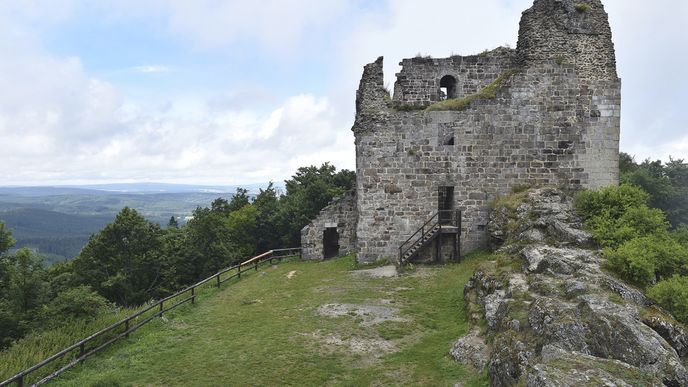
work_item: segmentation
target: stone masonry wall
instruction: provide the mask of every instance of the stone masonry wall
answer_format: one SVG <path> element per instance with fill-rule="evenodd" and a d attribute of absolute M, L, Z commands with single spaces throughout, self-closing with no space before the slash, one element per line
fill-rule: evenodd
<path fill-rule="evenodd" d="M 524 65 L 555 61 L 572 64 L 579 76 L 588 80 L 617 80 L 615 53 L 608 17 L 600 0 L 535 0 L 533 6 L 524 12 L 520 23 L 519 38 L 517 48 L 519 60 Z"/>
<path fill-rule="evenodd" d="M 618 184 L 618 149 L 620 118 L 620 81 L 616 76 L 612 38 L 600 24 L 606 22 L 606 14 L 598 0 L 586 1 L 590 6 L 585 17 L 589 24 L 580 23 L 579 16 L 568 11 L 574 4 L 568 0 L 535 0 L 534 8 L 524 13 L 519 39 L 518 54 L 509 68 L 521 68 L 499 90 L 495 99 L 473 101 L 465 110 L 440 112 L 397 111 L 389 107 L 379 109 L 380 103 L 394 106 L 380 97 L 357 101 L 357 116 L 353 129 L 356 140 L 357 186 L 357 260 L 365 263 L 385 258 L 396 260 L 399 245 L 404 241 L 438 210 L 439 186 L 454 186 L 454 208 L 463 210 L 462 254 L 487 245 L 486 225 L 491 201 L 517 185 L 558 186 L 570 190 Z M 558 50 L 545 45 L 547 34 L 569 40 L 575 48 L 579 42 L 594 41 L 589 53 L 559 57 Z M 382 83 L 382 60 L 366 66 L 361 84 L 363 89 Z M 413 102 L 411 95 L 420 95 L 408 76 L 395 87 L 395 100 Z M 453 145 L 447 145 L 447 138 L 454 138 Z M 433 75 L 426 85 L 439 79 Z M 411 93 L 404 90 L 405 84 L 410 85 Z M 542 21 L 552 15 L 554 22 Z M 585 35 L 592 30 L 597 35 Z"/>
<path fill-rule="evenodd" d="M 475 93 L 493 81 L 503 72 L 513 65 L 516 54 L 515 50 L 504 48 L 499 48 L 479 55 L 467 56 L 454 56 L 447 58 L 428 58 L 420 57 L 405 59 L 401 61 L 402 71 L 398 73 L 394 88 L 394 103 L 420 106 L 427 106 L 435 102 L 439 101 L 440 81 L 445 75 L 452 75 L 457 81 L 457 97 L 461 98 L 467 95 Z"/>
<path fill-rule="evenodd" d="M 301 230 L 302 259 L 307 260 L 324 260 L 323 234 L 324 230 L 328 227 L 336 227 L 339 235 L 339 255 L 345 255 L 355 250 L 356 203 L 356 195 L 355 191 L 349 191 L 341 197 L 334 200 L 326 207 L 321 212 L 312 222 Z"/>

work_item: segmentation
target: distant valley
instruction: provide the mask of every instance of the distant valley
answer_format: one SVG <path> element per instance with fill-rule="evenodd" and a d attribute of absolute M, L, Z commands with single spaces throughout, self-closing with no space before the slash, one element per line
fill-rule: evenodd
<path fill-rule="evenodd" d="M 148 219 L 166 226 L 170 218 L 174 215 L 182 225 L 195 208 L 209 206 L 212 201 L 219 197 L 230 199 L 238 186 L 211 186 L 144 183 L 142 184 L 119 184 L 53 187 L 0 187 L 0 220 L 12 231 L 17 243 L 15 248 L 28 247 L 46 256 L 48 264 L 72 258 L 77 255 L 90 236 L 112 221 L 115 215 L 125 206 L 135 209 Z M 242 186 L 252 193 L 262 187 L 266 187 L 268 183 Z"/>

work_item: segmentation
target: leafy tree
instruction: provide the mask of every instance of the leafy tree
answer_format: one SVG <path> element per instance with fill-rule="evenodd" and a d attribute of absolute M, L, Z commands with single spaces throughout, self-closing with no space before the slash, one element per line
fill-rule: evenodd
<path fill-rule="evenodd" d="M 264 191 L 262 188 L 252 203 L 257 212 L 256 216 L 255 237 L 256 248 L 257 252 L 262 252 L 281 247 L 281 237 L 283 234 L 282 230 L 279 228 L 278 217 L 280 202 L 277 192 L 274 187 L 272 181 Z"/>
<path fill-rule="evenodd" d="M 664 163 L 658 160 L 652 161 L 648 159 L 639 164 L 635 163 L 632 157 L 622 152 L 620 159 L 621 183 L 637 185 L 649 194 L 649 205 L 660 209 L 665 212 L 670 223 L 675 227 L 681 224 L 688 224 L 688 165 L 683 160 L 670 158 L 670 162 Z"/>
<path fill-rule="evenodd" d="M 292 179 L 285 181 L 287 193 L 281 200 L 279 217 L 278 222 L 283 233 L 282 242 L 286 245 L 297 246 L 300 241 L 300 230 L 306 225 L 334 198 L 353 188 L 355 184 L 355 173 L 347 170 L 336 172 L 336 168 L 328 163 L 326 163 L 319 167 L 312 166 L 299 168 Z"/>
<path fill-rule="evenodd" d="M 16 338 L 21 337 L 20 317 L 10 299 L 11 264 L 10 259 L 5 253 L 15 244 L 10 231 L 5 229 L 4 223 L 0 222 L 0 349 L 7 347 Z"/>
<path fill-rule="evenodd" d="M 232 231 L 227 221 L 227 216 L 222 212 L 212 211 L 211 209 L 198 207 L 193 213 L 193 217 L 187 224 L 185 228 L 187 235 L 186 243 L 188 243 L 188 260 L 185 272 L 193 278 L 201 278 L 209 275 L 241 259 L 237 251 L 237 247 L 231 237 Z"/>
<path fill-rule="evenodd" d="M 179 225 L 177 220 L 175 216 L 171 216 L 168 222 L 167 228 L 179 228 Z"/>
<path fill-rule="evenodd" d="M 89 285 L 104 297 L 121 305 L 130 305 L 139 304 L 157 295 L 156 287 L 160 284 L 164 261 L 159 256 L 161 244 L 160 239 L 162 232 L 159 225 L 149 222 L 134 210 L 126 207 L 116 216 L 114 221 L 92 237 L 73 263 L 74 270 L 83 284 Z"/>
<path fill-rule="evenodd" d="M 57 321 L 67 319 L 74 319 L 93 318 L 106 311 L 109 304 L 107 300 L 94 291 L 88 286 L 82 285 L 62 292 L 49 303 L 47 305 L 44 313 L 46 317 L 53 321 Z"/>
<path fill-rule="evenodd" d="M 180 288 L 193 282 L 198 278 L 195 276 L 194 263 L 190 260 L 191 254 L 191 247 L 189 246 L 186 227 L 180 228 L 167 228 L 160 238 L 161 248 L 160 253 L 161 259 L 165 260 L 161 274 L 161 280 L 157 291 L 162 295 L 171 294 Z"/>
<path fill-rule="evenodd" d="M 243 188 L 237 188 L 235 193 L 232 197 L 227 209 L 228 209 L 227 214 L 239 210 L 250 203 L 250 198 L 248 194 L 248 190 Z"/>
<path fill-rule="evenodd" d="M 216 198 L 211 204 L 211 210 L 212 212 L 221 214 L 226 216 L 227 215 L 232 211 L 230 204 L 226 199 L 222 198 Z"/>
<path fill-rule="evenodd" d="M 10 280 L 8 292 L 10 300 L 16 305 L 19 312 L 25 314 L 41 305 L 44 300 L 45 292 L 45 272 L 42 262 L 42 258 L 26 248 L 22 248 L 10 257 Z"/>
<path fill-rule="evenodd" d="M 10 231 L 5 229 L 5 224 L 0 220 L 0 255 L 4 254 L 8 249 L 14 246 L 15 242 Z"/>
<path fill-rule="evenodd" d="M 73 266 L 73 261 L 68 261 L 64 262 L 59 262 L 49 266 L 47 270 L 48 284 L 48 299 L 53 299 L 63 292 L 75 287 L 79 286 L 79 277 L 74 273 Z"/>
<path fill-rule="evenodd" d="M 23 334 L 22 326 L 20 316 L 15 310 L 10 301 L 0 297 L 0 349 L 3 349 L 9 346 L 15 339 L 20 338 Z"/>
<path fill-rule="evenodd" d="M 682 224 L 688 226 L 688 164 L 682 160 L 670 158 L 669 162 L 664 164 L 664 172 L 671 182 L 673 189 L 674 187 L 673 200 L 669 203 L 670 207 L 666 210 L 669 221 L 676 227 Z"/>
<path fill-rule="evenodd" d="M 4 223 L 0 222 L 0 299 L 6 298 L 7 289 L 9 288 L 10 274 L 10 265 L 9 258 L 5 254 L 14 244 L 15 242 L 10 231 L 5 229 Z"/>
<path fill-rule="evenodd" d="M 619 168 L 622 175 L 625 173 L 631 172 L 639 168 L 635 161 L 633 156 L 623 152 L 620 152 L 619 157 Z"/>
<path fill-rule="evenodd" d="M 45 300 L 46 294 L 45 271 L 42 265 L 42 257 L 35 255 L 30 249 L 21 249 L 14 254 L 0 256 L 0 263 L 5 271 L 3 282 L 0 286 L 0 347 L 8 346 L 14 339 L 19 338 L 33 327 L 36 316 L 34 312 Z"/>
<path fill-rule="evenodd" d="M 235 254 L 242 258 L 247 258 L 256 254 L 256 242 L 257 220 L 258 211 L 253 205 L 246 205 L 238 210 L 231 212 L 226 220 L 226 224 L 230 231 L 230 238 L 236 249 Z"/>

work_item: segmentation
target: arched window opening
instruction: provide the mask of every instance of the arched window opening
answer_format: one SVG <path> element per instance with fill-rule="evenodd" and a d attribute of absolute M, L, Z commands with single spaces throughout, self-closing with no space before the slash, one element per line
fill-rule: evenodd
<path fill-rule="evenodd" d="M 442 77 L 440 81 L 440 100 L 452 99 L 457 98 L 457 82 L 456 78 L 450 75 L 445 75 L 447 76 Z"/>

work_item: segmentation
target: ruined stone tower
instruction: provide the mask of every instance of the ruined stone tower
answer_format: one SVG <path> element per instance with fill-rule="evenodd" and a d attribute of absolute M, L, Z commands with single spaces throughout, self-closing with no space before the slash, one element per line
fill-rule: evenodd
<path fill-rule="evenodd" d="M 359 263 L 384 259 L 397 260 L 400 246 L 439 210 L 462 210 L 460 237 L 462 254 L 487 245 L 486 226 L 490 201 L 518 186 L 557 186 L 572 190 L 617 184 L 620 122 L 620 80 L 617 75 L 614 49 L 607 15 L 600 0 L 535 0 L 531 8 L 522 13 L 517 49 L 502 48 L 472 56 L 455 56 L 440 59 L 419 57 L 401 60 L 392 98 L 383 86 L 383 58 L 365 66 L 356 97 L 356 118 L 352 129 L 355 136 L 357 184 L 355 193 L 325 209 L 303 232 L 304 257 L 321 260 L 328 243 L 323 236 L 327 229 L 348 237 L 338 240 L 341 254 L 355 249 Z M 456 252 L 437 241 L 435 259 L 456 258 Z"/>

